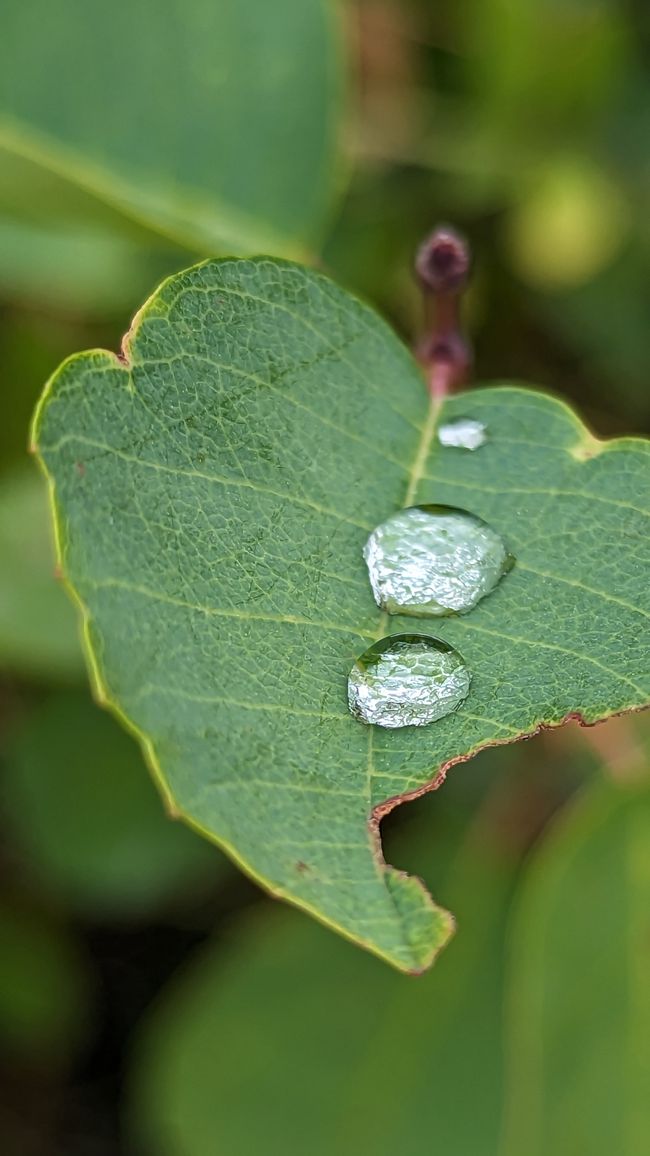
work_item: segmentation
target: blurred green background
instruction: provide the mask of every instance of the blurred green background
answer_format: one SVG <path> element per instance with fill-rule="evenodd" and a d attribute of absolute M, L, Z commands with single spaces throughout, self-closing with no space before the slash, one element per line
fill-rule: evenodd
<path fill-rule="evenodd" d="M 115 1 L 112 6 L 8 2 L 0 58 L 0 755 L 0 1135 L 7 1156 L 354 1156 L 364 1152 L 464 1156 L 647 1156 L 650 1143 L 650 732 L 643 717 L 618 719 L 588 732 L 572 726 L 458 766 L 442 791 L 397 810 L 383 826 L 387 860 L 424 876 L 436 898 L 458 916 L 458 935 L 429 975 L 409 980 L 296 913 L 269 901 L 212 847 L 166 817 L 135 744 L 90 699 L 73 610 L 55 578 L 44 487 L 26 453 L 29 417 L 44 383 L 63 356 L 97 344 L 116 350 L 134 311 L 161 277 L 210 254 L 264 251 L 311 261 L 379 307 L 409 343 L 417 336 L 421 308 L 411 275 L 413 251 L 435 222 L 451 222 L 469 237 L 476 270 L 465 308 L 478 380 L 522 381 L 565 394 L 598 434 L 643 433 L 650 423 L 647 380 L 650 279 L 650 10 L 644 0 L 276 0 Z"/>

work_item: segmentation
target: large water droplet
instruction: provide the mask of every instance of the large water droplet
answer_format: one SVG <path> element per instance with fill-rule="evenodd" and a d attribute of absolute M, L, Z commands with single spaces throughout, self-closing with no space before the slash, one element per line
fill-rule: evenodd
<path fill-rule="evenodd" d="M 446 447 L 462 448 L 469 450 L 475 450 L 487 442 L 486 428 L 483 423 L 475 419 L 461 417 L 441 425 L 438 431 L 438 438 L 441 444 Z"/>
<path fill-rule="evenodd" d="M 387 637 L 374 644 L 357 659 L 348 679 L 348 700 L 351 713 L 362 722 L 392 728 L 426 725 L 456 710 L 467 696 L 471 680 L 471 675 L 461 655 L 451 646 L 439 639 L 424 634 L 401 634 Z"/>
<path fill-rule="evenodd" d="M 365 545 L 364 554 L 374 595 L 379 606 L 393 614 L 438 616 L 469 611 L 492 590 L 514 561 L 499 535 L 481 519 L 460 509 L 436 505 L 423 505 L 402 510 L 376 528 Z"/>

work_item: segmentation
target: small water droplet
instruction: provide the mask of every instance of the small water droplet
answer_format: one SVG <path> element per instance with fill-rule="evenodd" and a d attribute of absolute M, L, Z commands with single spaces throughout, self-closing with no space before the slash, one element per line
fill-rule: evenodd
<path fill-rule="evenodd" d="M 357 659 L 348 679 L 348 702 L 351 713 L 362 722 L 390 728 L 426 725 L 456 710 L 468 695 L 471 675 L 461 655 L 453 647 L 439 639 L 424 634 L 400 634 L 386 637 L 374 644 Z"/>
<path fill-rule="evenodd" d="M 487 440 L 485 424 L 475 419 L 461 417 L 440 426 L 438 432 L 438 438 L 441 444 L 446 447 L 462 448 L 469 450 L 475 450 L 484 444 Z"/>
<path fill-rule="evenodd" d="M 500 536 L 481 519 L 461 509 L 438 505 L 423 505 L 402 510 L 377 527 L 370 536 L 364 548 L 364 554 L 375 599 L 380 607 L 392 614 L 437 616 L 470 611 L 486 594 L 490 593 L 514 562 Z"/>

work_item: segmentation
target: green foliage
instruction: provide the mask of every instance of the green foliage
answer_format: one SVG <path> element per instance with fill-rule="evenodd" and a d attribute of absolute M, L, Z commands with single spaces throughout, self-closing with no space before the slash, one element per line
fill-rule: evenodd
<path fill-rule="evenodd" d="M 602 784 L 591 787 L 563 815 L 531 863 L 514 921 L 510 969 L 509 1088 L 503 1156 L 587 1153 L 598 1156 L 616 1152 L 624 1156 L 641 1156 L 650 1141 L 650 992 L 647 963 L 650 928 L 650 792 L 646 781 L 635 789 Z"/>
<path fill-rule="evenodd" d="M 626 396 L 626 408 L 641 421 L 647 398 L 647 342 L 644 336 L 644 288 L 647 278 L 647 255 L 633 245 L 604 273 L 579 288 L 559 294 L 544 302 L 542 312 L 562 340 L 577 349 L 584 361 L 584 366 L 594 384 L 594 391 L 601 405 L 607 405 L 612 396 L 612 382 L 616 382 L 615 395 L 620 383 Z"/>
<path fill-rule="evenodd" d="M 123 734 L 118 726 L 80 693 L 54 696 L 45 706 L 31 715 L 20 732 L 14 737 L 4 774 L 3 793 L 15 835 L 28 856 L 28 862 L 46 889 L 66 898 L 70 905 L 88 914 L 139 915 L 180 890 L 201 887 L 201 880 L 220 874 L 223 862 L 216 851 L 163 814 L 154 788 L 133 742 Z"/>
<path fill-rule="evenodd" d="M 41 1062 L 60 1062 L 84 1040 L 90 1007 L 91 985 L 87 969 L 87 962 L 72 939 L 41 912 L 30 912 L 4 902 L 0 907 L 0 1028 L 1 1048 L 5 1059 L 14 1062 L 31 1058 Z"/>
<path fill-rule="evenodd" d="M 131 297 L 134 307 L 153 282 L 174 269 L 172 255 L 144 248 L 133 239 L 121 236 L 106 228 L 68 223 L 45 228 L 31 223 L 0 218 L 0 250 L 4 256 L 0 268 L 0 291 L 8 296 L 12 294 L 22 302 L 37 305 L 48 304 L 60 309 L 81 311 L 85 316 L 100 317 L 122 310 L 126 297 Z"/>
<path fill-rule="evenodd" d="M 0 487 L 0 667 L 35 675 L 52 676 L 67 679 L 83 675 L 83 664 L 74 614 L 59 584 L 54 581 L 55 563 L 48 520 L 47 501 L 37 477 L 23 470 L 7 476 Z"/>
<path fill-rule="evenodd" d="M 237 252 L 264 249 L 295 254 L 303 252 L 320 231 L 336 182 L 336 146 L 340 77 L 338 32 L 328 0 L 220 0 L 190 0 L 181 7 L 171 1 L 121 0 L 108 6 L 79 4 L 65 0 L 54 8 L 44 0 L 26 7 L 14 0 L 5 15 L 1 56 L 0 143 L 8 153 L 8 164 L 34 163 L 92 193 L 137 220 L 196 249 Z"/>
<path fill-rule="evenodd" d="M 0 1149 L 71 1156 L 129 1145 L 157 1156 L 425 1154 L 452 1156 L 644 1156 L 650 1149 L 648 1112 L 647 789 L 630 785 L 647 771 L 648 715 L 624 715 L 591 730 L 570 726 L 471 757 L 436 793 L 396 810 L 382 826 L 386 860 L 423 877 L 460 926 L 431 974 L 411 980 L 257 892 L 213 848 L 167 817 L 132 742 L 73 685 L 85 679 L 75 615 L 54 575 L 44 487 L 25 459 L 29 416 L 52 369 L 76 349 L 116 349 L 134 311 L 160 279 L 212 253 L 299 255 L 372 302 L 411 344 L 422 330 L 422 300 L 410 274 L 413 252 L 437 221 L 450 221 L 470 239 L 475 261 L 464 314 L 479 381 L 533 381 L 567 399 L 604 438 L 648 429 L 647 327 L 650 86 L 645 5 L 609 0 L 185 0 L 99 5 L 8 1 L 0 46 L 0 641 Z M 370 524 L 401 506 L 423 423 L 426 399 L 412 364 L 374 317 L 363 336 L 350 318 L 369 317 L 338 293 L 313 316 L 324 282 L 301 281 L 290 309 L 329 331 L 332 350 L 288 317 L 274 273 L 264 300 L 206 314 L 179 301 L 173 339 L 203 341 L 225 370 L 191 358 L 133 368 L 138 398 L 111 387 L 127 373 L 115 363 L 91 385 L 115 412 L 84 411 L 137 465 L 87 447 L 59 489 L 72 578 L 93 611 L 96 666 L 121 713 L 142 719 L 173 792 L 204 815 L 209 832 L 264 860 L 278 889 L 353 922 L 387 900 L 366 825 L 374 803 L 423 784 L 446 754 L 512 737 L 583 702 L 594 716 L 637 700 L 621 674 L 647 692 L 645 526 L 615 499 L 646 506 L 648 485 L 621 444 L 575 462 L 565 446 L 599 450 L 563 405 L 538 395 L 475 389 L 448 406 L 465 417 L 484 409 L 491 440 L 474 454 L 432 447 L 417 496 L 442 495 L 488 517 L 520 559 L 495 593 L 464 619 L 427 622 L 477 665 L 469 698 L 456 716 L 374 754 L 371 800 L 360 792 L 368 730 L 346 718 L 345 675 L 379 625 L 359 551 Z M 306 619 L 286 622 L 208 616 L 120 591 L 81 589 L 80 576 L 121 577 L 133 570 L 145 589 L 207 607 Z M 61 415 L 79 435 L 82 358 Z M 166 320 L 146 315 L 147 357 L 154 357 Z M 328 224 L 342 176 L 338 143 L 344 144 L 352 182 Z M 224 478 L 224 495 L 200 493 L 197 471 Z M 309 499 L 361 524 L 330 524 Z M 351 65 L 348 101 L 340 101 L 342 57 Z M 292 721 L 264 704 L 318 712 Z M 170 697 L 148 699 L 153 672 Z M 349 627 L 326 638 L 311 620 Z M 235 703 L 181 701 L 183 693 Z"/>
<path fill-rule="evenodd" d="M 540 129 L 541 141 L 528 142 L 538 146 L 550 136 L 555 141 L 570 138 L 611 97 L 617 63 L 626 60 L 628 31 L 617 0 L 527 0 L 526 4 L 514 5 L 503 0 L 468 0 L 468 13 L 472 17 L 464 23 L 464 41 L 469 49 L 468 64 L 474 66 L 474 83 L 482 99 L 483 115 L 495 132 L 500 119 L 511 144 L 525 140 L 527 128 L 533 123 Z"/>
<path fill-rule="evenodd" d="M 73 357 L 53 377 L 35 424 L 35 441 L 53 488 L 61 563 L 84 613 L 86 642 L 98 691 L 138 732 L 166 797 L 183 815 L 223 846 L 266 885 L 402 968 L 421 971 L 450 934 L 450 920 L 415 880 L 382 863 L 370 824 L 388 800 L 423 789 L 439 770 L 491 744 L 511 741 L 578 713 L 588 722 L 646 705 L 650 690 L 646 655 L 649 447 L 638 439 L 598 443 L 563 403 L 531 391 L 498 387 L 429 404 L 419 372 L 407 352 L 374 314 L 328 281 L 296 266 L 260 260 L 209 262 L 168 280 L 141 311 L 129 336 L 125 362 L 99 350 Z M 386 732 L 351 719 L 345 703 L 346 677 L 354 657 L 387 631 L 432 630 L 431 620 L 380 618 L 371 595 L 360 550 L 370 529 L 398 508 L 418 501 L 466 507 L 500 532 L 516 560 L 515 569 L 470 615 L 435 621 L 435 632 L 460 650 L 474 676 L 465 706 L 429 728 Z M 488 443 L 474 454 L 438 446 L 435 423 L 464 414 L 487 425 Z"/>

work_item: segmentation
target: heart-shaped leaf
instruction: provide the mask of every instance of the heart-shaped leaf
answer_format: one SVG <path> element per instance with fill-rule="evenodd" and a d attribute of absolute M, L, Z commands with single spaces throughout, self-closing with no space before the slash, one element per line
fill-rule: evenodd
<path fill-rule="evenodd" d="M 509 742 L 578 713 L 587 722 L 646 705 L 650 688 L 647 641 L 650 447 L 635 439 L 598 443 L 560 401 L 522 389 L 494 388 L 430 403 L 412 357 L 374 313 L 324 278 L 294 265 L 263 260 L 208 262 L 169 279 L 139 313 L 121 359 L 99 350 L 66 360 L 50 383 L 35 423 L 35 440 L 53 489 L 61 563 L 83 611 L 87 647 L 98 692 L 140 736 L 169 805 L 218 842 L 264 885 L 405 969 L 422 970 L 451 933 L 451 919 L 431 901 L 420 882 L 383 864 L 377 834 L 378 820 L 397 800 L 420 793 L 448 767 L 489 744 Z M 517 563 L 492 593 L 467 615 L 433 620 L 379 617 L 361 553 L 369 531 L 398 508 L 416 501 L 462 507 L 486 520 L 504 539 Z M 435 633 L 459 649 L 474 676 L 469 696 L 458 711 L 427 727 L 390 731 L 356 722 L 346 708 L 346 679 L 353 661 L 377 636 L 406 631 Z M 475 452 L 439 445 L 436 423 L 462 415 L 486 426 L 487 443 Z"/>

